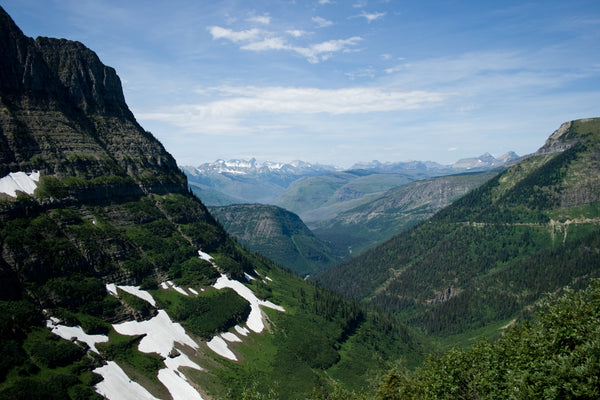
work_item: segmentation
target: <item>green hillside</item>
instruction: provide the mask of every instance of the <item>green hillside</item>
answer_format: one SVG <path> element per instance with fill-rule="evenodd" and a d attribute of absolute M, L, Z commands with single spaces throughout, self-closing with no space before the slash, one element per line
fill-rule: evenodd
<path fill-rule="evenodd" d="M 297 215 L 275 206 L 257 205 L 234 205 L 222 207 L 211 207 L 211 213 L 223 226 L 227 232 L 236 238 L 239 242 L 250 250 L 261 254 L 280 265 L 289 269 L 302 276 L 315 273 L 326 269 L 334 265 L 340 257 L 335 255 L 333 250 L 324 242 L 318 239 L 304 224 Z"/>
<path fill-rule="evenodd" d="M 344 294 L 395 312 L 404 322 L 417 326 L 425 332 L 445 337 L 483 329 L 502 326 L 515 318 L 546 293 L 555 291 L 567 285 L 582 285 L 590 278 L 598 275 L 600 262 L 600 162 L 600 119 L 586 119 L 563 124 L 538 152 L 461 198 L 426 221 L 357 258 L 328 270 L 319 277 L 319 282 Z"/>
<path fill-rule="evenodd" d="M 293 182 L 281 196 L 277 199 L 275 204 L 298 214 L 307 225 L 311 227 L 312 222 L 328 219 L 340 212 L 355 207 L 366 199 L 371 199 L 370 195 L 382 193 L 394 187 L 402 185 L 427 176 L 423 173 L 417 171 L 411 174 L 407 173 L 377 173 L 373 171 L 353 170 L 303 178 Z"/>
<path fill-rule="evenodd" d="M 376 386 L 366 393 L 349 390 L 339 385 L 332 392 L 316 391 L 310 399 L 350 400 L 457 399 L 597 399 L 600 395 L 599 329 L 600 303 L 600 283 L 596 278 L 584 289 L 575 291 L 567 289 L 542 300 L 530 320 L 505 327 L 501 338 L 493 342 L 486 339 L 479 339 L 468 349 L 455 348 L 441 355 L 432 355 L 415 371 L 409 371 L 400 364 L 378 380 Z"/>
<path fill-rule="evenodd" d="M 125 103 L 118 75 L 81 43 L 57 39 L 25 37 L 7 14 L 0 9 L 0 272 L 0 399 L 100 399 L 100 393 L 109 398 L 173 398 L 172 391 L 185 391 L 184 398 L 199 399 L 243 398 L 249 387 L 257 397 L 273 391 L 278 398 L 292 399 L 310 396 L 314 387 L 330 388 L 335 380 L 357 389 L 368 387 L 370 380 L 399 358 L 414 368 L 421 362 L 422 344 L 392 316 L 379 313 L 320 288 L 250 252 L 233 240 L 188 188 L 186 178 L 164 147 L 138 124 Z"/>

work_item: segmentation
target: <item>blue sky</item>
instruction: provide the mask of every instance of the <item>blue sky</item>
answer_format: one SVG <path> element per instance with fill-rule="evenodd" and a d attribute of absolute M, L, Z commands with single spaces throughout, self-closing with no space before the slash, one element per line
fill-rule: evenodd
<path fill-rule="evenodd" d="M 522 155 L 536 151 L 561 123 L 573 119 L 600 116 L 600 0 L 544 1 L 410 1 L 352 0 L 276 1 L 244 0 L 211 1 L 175 0 L 166 1 L 116 0 L 0 0 L 1 4 L 28 37 L 47 36 L 78 40 L 96 52 L 104 63 L 115 68 L 122 81 L 126 99 L 139 122 L 159 139 L 182 166 L 223 159 L 256 157 L 260 161 L 290 161 L 295 159 L 347 167 L 358 161 L 429 160 L 446 163 L 488 152 L 498 156 L 512 150 Z"/>

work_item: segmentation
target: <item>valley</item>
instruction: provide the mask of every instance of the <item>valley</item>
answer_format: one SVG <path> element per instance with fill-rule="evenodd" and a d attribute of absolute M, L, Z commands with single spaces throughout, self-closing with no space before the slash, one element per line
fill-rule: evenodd
<path fill-rule="evenodd" d="M 140 125 L 126 103 L 119 75 L 84 44 L 69 39 L 29 38 L 0 7 L 0 201 L 0 399 L 230 399 L 369 400 L 461 398 L 599 398 L 600 361 L 600 117 L 564 122 L 536 152 L 521 158 L 511 152 L 497 159 L 486 153 L 445 166 L 428 161 L 358 163 L 349 170 L 297 161 L 288 164 L 250 160 L 222 160 L 199 167 L 181 167 L 161 143 Z"/>

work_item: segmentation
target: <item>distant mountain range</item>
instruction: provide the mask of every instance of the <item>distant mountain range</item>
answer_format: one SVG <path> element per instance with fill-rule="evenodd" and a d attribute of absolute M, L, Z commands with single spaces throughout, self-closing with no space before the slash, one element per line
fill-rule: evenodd
<path fill-rule="evenodd" d="M 474 157 L 461 159 L 449 165 L 445 165 L 430 161 L 418 161 L 388 162 L 382 163 L 376 160 L 369 162 L 360 162 L 353 165 L 350 169 L 353 170 L 360 169 L 382 171 L 424 170 L 429 171 L 438 171 L 444 174 L 468 171 L 483 170 L 503 166 L 520 158 L 515 152 L 511 151 L 497 158 L 488 153 L 484 153 L 478 157 Z"/>
<path fill-rule="evenodd" d="M 215 206 L 250 203 L 273 204 L 286 207 L 288 202 L 293 200 L 287 191 L 291 184 L 303 178 L 327 175 L 333 175 L 346 172 L 358 177 L 368 175 L 398 173 L 408 175 L 410 181 L 465 172 L 481 171 L 507 165 L 520 159 L 513 151 L 497 158 L 487 153 L 477 157 L 461 159 L 452 164 L 444 165 L 430 161 L 381 162 L 376 161 L 355 163 L 348 171 L 332 165 L 314 164 L 302 161 L 295 161 L 287 163 L 269 161 L 259 162 L 255 158 L 247 159 L 218 160 L 214 162 L 202 164 L 196 167 L 186 166 L 181 167 L 187 177 L 191 189 L 206 205 Z M 386 186 L 386 190 L 406 182 Z M 299 211 L 291 208 L 295 212 Z"/>
<path fill-rule="evenodd" d="M 210 163 L 205 163 L 197 167 L 183 166 L 182 169 L 187 176 L 190 188 L 207 205 L 214 206 L 251 203 L 274 204 L 276 198 L 280 196 L 291 183 L 303 177 L 335 172 L 336 168 L 332 166 L 326 166 L 299 161 L 288 163 L 266 162 L 262 163 L 253 158 L 249 160 L 220 160 Z"/>
<path fill-rule="evenodd" d="M 343 171 L 333 166 L 296 161 L 291 163 L 259 162 L 253 158 L 249 160 L 219 160 L 196 167 L 183 167 L 193 192 L 205 203 L 210 205 L 214 214 L 228 231 L 250 249 L 258 252 L 302 275 L 324 270 L 337 261 L 360 253 L 386 240 L 432 215 L 447 204 L 496 175 L 502 167 L 520 158 L 513 151 L 497 159 L 488 153 L 477 157 L 462 159 L 451 165 L 443 165 L 429 161 L 412 161 L 392 163 L 371 162 L 355 164 L 351 169 Z M 261 230 L 266 223 L 271 228 L 267 231 Z M 278 207 L 258 207 L 257 203 Z M 290 228 L 290 221 L 294 221 L 294 228 Z"/>

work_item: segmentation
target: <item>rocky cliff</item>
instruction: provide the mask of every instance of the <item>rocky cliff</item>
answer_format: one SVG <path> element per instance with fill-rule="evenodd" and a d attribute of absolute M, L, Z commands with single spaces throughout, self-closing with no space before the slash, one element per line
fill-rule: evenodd
<path fill-rule="evenodd" d="M 39 170 L 42 177 L 76 177 L 87 180 L 86 191 L 92 183 L 92 179 L 108 175 L 121 178 L 112 182 L 119 182 L 118 192 L 123 193 L 123 182 L 134 191 L 186 191 L 185 177 L 177 168 L 175 161 L 155 138 L 138 124 L 125 103 L 120 80 L 114 69 L 103 65 L 95 53 L 80 43 L 62 39 L 38 38 L 34 40 L 25 36 L 4 11 L 0 9 L 0 107 L 0 177 L 10 172 Z M 69 195 L 82 194 L 77 188 L 66 188 Z"/>

